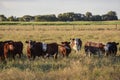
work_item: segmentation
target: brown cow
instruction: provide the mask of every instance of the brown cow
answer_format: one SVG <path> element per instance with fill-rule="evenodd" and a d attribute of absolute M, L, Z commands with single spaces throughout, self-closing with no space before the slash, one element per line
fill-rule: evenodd
<path fill-rule="evenodd" d="M 59 51 L 63 56 L 64 58 L 64 56 L 68 57 L 71 51 L 70 42 L 62 42 L 61 41 L 62 45 L 59 45 Z"/>
<path fill-rule="evenodd" d="M 15 59 L 14 52 L 14 46 L 13 41 L 5 41 L 4 44 L 4 56 L 7 60 L 7 58 L 11 58 Z"/>
<path fill-rule="evenodd" d="M 27 56 L 29 60 L 31 57 L 31 49 L 33 44 L 35 44 L 35 41 L 29 40 L 30 41 L 26 41 L 24 42 L 28 44 L 27 47 Z"/>
<path fill-rule="evenodd" d="M 20 56 L 24 53 L 22 52 L 23 50 L 23 43 L 20 41 L 16 42 L 9 40 L 11 41 L 5 41 L 4 44 L 4 54 L 5 58 L 11 58 L 15 59 L 15 57 L 18 53 L 20 59 L 22 57 Z"/>
<path fill-rule="evenodd" d="M 104 45 L 105 46 L 103 43 L 90 42 L 86 42 L 84 48 L 87 56 L 89 52 L 89 56 L 92 54 L 98 54 L 99 56 L 104 53 L 105 53 Z"/>

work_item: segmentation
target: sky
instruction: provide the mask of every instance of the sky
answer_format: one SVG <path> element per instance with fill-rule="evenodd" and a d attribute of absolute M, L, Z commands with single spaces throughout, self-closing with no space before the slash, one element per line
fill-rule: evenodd
<path fill-rule="evenodd" d="M 71 12 L 85 14 L 87 12 L 91 12 L 93 16 L 94 15 L 101 15 L 106 14 L 110 11 L 114 11 L 116 12 L 119 19 L 120 19 L 120 0 L 0 0 L 0 14 L 3 14 L 8 17 L 11 16 L 21 17 L 25 15 L 29 15 L 33 16 L 38 15 L 42 15 L 53 14 L 57 15 L 61 13 Z"/>

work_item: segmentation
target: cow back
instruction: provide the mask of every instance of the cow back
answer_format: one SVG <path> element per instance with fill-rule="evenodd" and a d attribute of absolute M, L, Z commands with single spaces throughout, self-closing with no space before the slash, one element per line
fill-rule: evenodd
<path fill-rule="evenodd" d="M 58 44 L 56 43 L 51 43 L 47 44 L 47 53 L 51 54 L 49 55 L 55 55 L 53 54 L 58 53 Z"/>

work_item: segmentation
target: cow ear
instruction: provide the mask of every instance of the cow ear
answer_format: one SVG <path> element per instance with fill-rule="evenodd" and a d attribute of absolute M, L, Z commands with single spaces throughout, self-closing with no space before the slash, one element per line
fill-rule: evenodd
<path fill-rule="evenodd" d="M 119 45 L 119 43 L 116 43 L 116 45 Z"/>
<path fill-rule="evenodd" d="M 64 42 L 61 42 L 61 44 L 64 44 Z"/>
<path fill-rule="evenodd" d="M 69 44 L 70 44 L 70 42 L 66 42 Z"/>
<path fill-rule="evenodd" d="M 29 43 L 29 41 L 25 41 L 25 43 Z"/>
<path fill-rule="evenodd" d="M 37 41 L 32 41 L 35 43 Z"/>
<path fill-rule="evenodd" d="M 104 43 L 103 46 L 106 46 Z"/>

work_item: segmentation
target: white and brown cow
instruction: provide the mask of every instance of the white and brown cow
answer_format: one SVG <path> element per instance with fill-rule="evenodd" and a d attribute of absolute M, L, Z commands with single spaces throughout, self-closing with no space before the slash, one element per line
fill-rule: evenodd
<path fill-rule="evenodd" d="M 82 42 L 80 38 L 72 38 L 74 39 L 70 39 L 70 43 L 71 47 L 72 48 L 77 52 L 79 52 L 80 51 L 82 46 Z"/>

